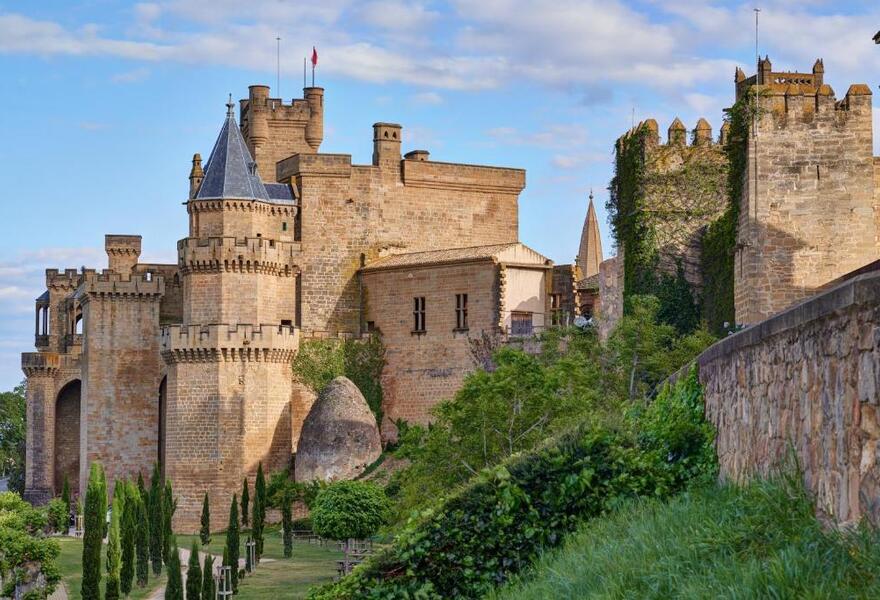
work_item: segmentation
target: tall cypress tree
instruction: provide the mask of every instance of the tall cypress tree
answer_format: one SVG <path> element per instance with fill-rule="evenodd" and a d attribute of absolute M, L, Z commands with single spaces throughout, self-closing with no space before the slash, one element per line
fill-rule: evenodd
<path fill-rule="evenodd" d="M 201 522 L 200 539 L 202 544 L 206 546 L 210 543 L 211 539 L 210 526 L 210 518 L 209 497 L 207 491 L 204 496 L 203 505 L 201 516 Z"/>
<path fill-rule="evenodd" d="M 213 576 L 213 557 L 211 554 L 207 554 L 204 562 L 204 566 L 202 572 L 202 583 L 201 598 L 204 600 L 213 600 L 216 593 Z"/>
<path fill-rule="evenodd" d="M 200 600 L 202 587 L 202 575 L 199 557 L 199 549 L 198 542 L 193 539 L 187 570 L 186 593 L 186 600 Z M 208 599 L 213 600 L 213 597 Z"/>
<path fill-rule="evenodd" d="M 149 548 L 152 567 L 154 575 L 158 576 L 161 572 L 163 560 L 162 547 L 162 536 L 164 520 L 163 517 L 163 491 L 158 463 L 156 462 L 151 480 L 149 496 L 149 515 L 150 537 Z"/>
<path fill-rule="evenodd" d="M 150 523 L 146 506 L 146 497 L 138 493 L 136 505 L 137 505 L 136 537 L 135 541 L 136 551 L 136 563 L 137 585 L 142 588 L 145 587 L 148 581 L 148 576 L 150 564 L 149 555 L 150 531 Z"/>
<path fill-rule="evenodd" d="M 163 495 L 162 533 L 163 555 L 163 561 L 167 564 L 171 557 L 171 538 L 173 537 L 172 526 L 172 518 L 176 508 L 176 503 L 173 497 L 172 485 L 170 480 L 166 480 Z"/>
<path fill-rule="evenodd" d="M 165 600 L 184 600 L 184 594 L 180 562 L 179 553 L 176 543 L 175 543 L 172 550 L 169 555 L 167 566 L 168 579 L 164 596 Z"/>
<path fill-rule="evenodd" d="M 247 528 L 248 522 L 249 500 L 250 499 L 248 482 L 247 477 L 244 477 L 242 485 L 241 508 L 241 521 L 243 526 Z"/>
<path fill-rule="evenodd" d="M 125 499 L 121 521 L 121 527 L 122 563 L 120 577 L 120 588 L 123 595 L 128 596 L 132 590 L 135 571 L 137 524 L 140 501 L 140 494 L 134 483 L 127 481 L 123 487 Z"/>
<path fill-rule="evenodd" d="M 234 494 L 231 502 L 228 527 L 226 541 L 226 552 L 228 556 L 228 563 L 223 563 L 232 566 L 232 584 L 233 592 L 237 594 L 238 586 L 238 575 L 239 547 L 240 542 L 239 537 L 239 521 L 237 496 Z"/>
<path fill-rule="evenodd" d="M 63 481 L 61 497 L 62 501 L 63 501 L 67 511 L 67 516 L 68 520 L 72 508 L 71 504 L 71 500 L 69 480 L 67 475 L 65 475 Z M 65 522 L 63 529 L 66 535 L 68 531 L 67 522 Z"/>
<path fill-rule="evenodd" d="M 267 498 L 266 495 L 266 484 L 261 462 L 259 462 L 255 485 L 254 511 L 252 522 L 252 531 L 254 540 L 256 544 L 255 551 L 258 562 L 263 553 L 264 530 Z"/>
<path fill-rule="evenodd" d="M 107 518 L 108 502 L 108 487 L 106 479 L 106 475 L 102 467 L 100 473 L 101 485 L 103 492 L 103 509 L 101 522 L 102 524 L 102 539 L 106 538 L 108 533 L 109 523 Z"/>
<path fill-rule="evenodd" d="M 142 498 L 146 501 L 147 495 L 148 493 L 146 489 L 142 473 L 139 471 L 138 475 L 137 484 L 137 488 L 140 493 Z"/>
<path fill-rule="evenodd" d="M 120 581 L 122 554 L 121 543 L 120 515 L 124 510 L 124 494 L 121 490 L 120 486 L 116 486 L 116 495 L 112 504 L 110 524 L 108 530 L 108 539 L 106 557 L 106 564 L 107 576 L 105 582 L 104 600 L 118 600 L 121 596 Z"/>
<path fill-rule="evenodd" d="M 81 595 L 84 600 L 100 600 L 101 562 L 100 554 L 101 552 L 106 505 L 106 491 L 103 485 L 102 469 L 100 463 L 92 463 L 87 486 L 84 513 L 84 526 L 82 564 L 83 576 L 81 586 Z"/>

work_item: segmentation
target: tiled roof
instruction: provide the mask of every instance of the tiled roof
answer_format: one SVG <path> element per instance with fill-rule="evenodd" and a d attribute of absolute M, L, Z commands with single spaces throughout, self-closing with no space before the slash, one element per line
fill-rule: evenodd
<path fill-rule="evenodd" d="M 250 154 L 233 115 L 231 102 L 226 118 L 204 170 L 204 178 L 195 199 L 253 199 L 269 201 L 270 197 L 256 170 L 256 164 Z"/>
<path fill-rule="evenodd" d="M 399 254 L 378 259 L 365 267 L 365 271 L 410 266 L 422 266 L 467 261 L 491 260 L 495 258 L 504 259 L 519 263 L 529 262 L 542 265 L 550 263 L 548 259 L 518 242 L 511 243 L 438 250 Z M 507 252 L 513 250 L 513 254 Z"/>
<path fill-rule="evenodd" d="M 269 199 L 274 203 L 295 203 L 295 199 L 292 192 L 290 185 L 282 183 L 265 183 L 264 186 L 267 191 Z"/>

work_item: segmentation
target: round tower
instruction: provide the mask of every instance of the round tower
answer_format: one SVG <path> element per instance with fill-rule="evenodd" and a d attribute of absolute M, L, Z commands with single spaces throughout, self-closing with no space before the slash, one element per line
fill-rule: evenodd
<path fill-rule="evenodd" d="M 306 141 L 313 150 L 317 152 L 323 139 L 323 131 L 324 109 L 323 103 L 324 97 L 324 89 L 320 87 L 308 87 L 304 89 L 304 96 L 309 108 L 309 116 L 305 131 L 305 137 Z"/>

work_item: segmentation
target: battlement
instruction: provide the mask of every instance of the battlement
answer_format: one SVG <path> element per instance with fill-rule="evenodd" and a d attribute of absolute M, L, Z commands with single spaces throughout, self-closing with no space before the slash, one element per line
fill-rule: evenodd
<path fill-rule="evenodd" d="M 21 354 L 21 367 L 26 377 L 30 378 L 39 376 L 52 377 L 56 374 L 61 366 L 61 360 L 59 354 L 52 352 L 30 352 Z"/>
<path fill-rule="evenodd" d="M 660 147 L 677 147 L 682 148 L 690 146 L 699 147 L 703 146 L 722 145 L 726 142 L 726 135 L 729 128 L 726 124 L 721 129 L 721 133 L 717 141 L 712 138 L 712 125 L 704 118 L 700 118 L 690 132 L 690 145 L 688 141 L 688 130 L 682 121 L 677 116 L 670 125 L 667 131 L 667 140 L 665 144 L 661 143 L 658 122 L 652 118 L 640 122 L 618 138 L 617 143 L 619 149 L 629 143 L 644 132 L 646 145 L 651 148 Z"/>
<path fill-rule="evenodd" d="M 160 345 L 162 356 L 167 363 L 184 362 L 211 362 L 240 361 L 273 362 L 279 363 L 292 361 L 299 346 L 299 330 L 293 326 L 264 324 L 260 325 L 240 324 L 236 325 L 220 324 L 209 325 L 173 325 L 162 328 L 160 336 Z"/>
<path fill-rule="evenodd" d="M 46 284 L 47 288 L 59 291 L 63 291 L 67 290 L 72 291 L 76 289 L 81 282 L 81 274 L 78 269 L 73 268 L 71 269 L 65 269 L 62 273 L 57 269 L 46 269 L 45 274 Z"/>
<path fill-rule="evenodd" d="M 119 273 L 109 270 L 99 273 L 92 270 L 86 270 L 83 274 L 83 280 L 76 292 L 77 297 L 82 302 L 86 302 L 89 297 L 96 296 L 148 297 L 159 299 L 165 294 L 165 283 L 163 277 L 146 273 L 139 276 Z"/>
<path fill-rule="evenodd" d="M 262 238 L 209 237 L 211 238 L 184 238 L 178 242 L 178 259 L 181 273 L 185 275 L 194 272 L 242 272 L 268 274 L 286 277 L 292 276 L 300 271 L 297 265 L 302 245 L 298 242 L 286 242 Z"/>

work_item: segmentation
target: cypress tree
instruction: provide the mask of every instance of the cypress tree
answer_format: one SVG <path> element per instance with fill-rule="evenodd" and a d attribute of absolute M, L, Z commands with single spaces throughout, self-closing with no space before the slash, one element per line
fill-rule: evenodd
<path fill-rule="evenodd" d="M 128 596 L 132 590 L 135 571 L 137 524 L 139 509 L 140 495 L 133 482 L 126 482 L 123 489 L 125 498 L 121 522 L 122 563 L 120 577 L 120 588 L 123 595 Z"/>
<path fill-rule="evenodd" d="M 198 542 L 193 539 L 188 565 L 186 587 L 186 600 L 200 600 L 202 587 L 202 575 L 199 557 L 199 549 Z M 207 600 L 214 600 L 212 597 Z"/>
<path fill-rule="evenodd" d="M 117 494 L 112 503 L 110 524 L 108 530 L 108 539 L 106 557 L 106 565 L 107 575 L 105 583 L 104 600 L 117 600 L 121 597 L 120 581 L 122 553 L 121 542 L 120 515 L 123 511 L 123 495 L 120 486 L 115 486 Z"/>
<path fill-rule="evenodd" d="M 162 528 L 163 560 L 167 566 L 169 560 L 171 560 L 171 538 L 173 537 L 172 526 L 172 519 L 176 506 L 173 497 L 172 486 L 170 480 L 166 480 L 163 496 Z"/>
<path fill-rule="evenodd" d="M 84 600 L 100 600 L 101 562 L 100 556 L 103 536 L 103 521 L 105 517 L 106 503 L 106 491 L 103 487 L 102 469 L 100 463 L 92 463 L 86 492 L 85 504 L 82 564 L 83 576 L 81 586 L 81 595 Z"/>
<path fill-rule="evenodd" d="M 136 502 L 137 510 L 136 533 L 135 543 L 136 549 L 136 565 L 137 583 L 140 588 L 145 587 L 148 581 L 148 576 L 150 564 L 149 555 L 150 531 L 150 527 L 146 503 L 146 498 L 139 493 Z"/>
<path fill-rule="evenodd" d="M 254 570 L 254 566 L 251 561 L 251 555 L 248 549 L 248 545 L 252 539 L 249 534 L 246 539 L 245 550 L 245 570 L 248 574 Z"/>
<path fill-rule="evenodd" d="M 169 555 L 167 565 L 168 578 L 165 593 L 164 600 L 184 600 L 184 593 L 178 547 L 175 542 L 172 550 Z"/>
<path fill-rule="evenodd" d="M 239 537 L 238 504 L 236 495 L 234 493 L 230 507 L 229 520 L 226 541 L 226 552 L 229 562 L 224 562 L 232 567 L 232 588 L 234 593 L 237 593 L 238 587 L 238 571 L 239 549 L 240 542 Z"/>
<path fill-rule="evenodd" d="M 147 495 L 148 493 L 146 489 L 142 473 L 139 471 L 138 475 L 137 484 L 137 488 L 142 498 L 146 501 Z"/>
<path fill-rule="evenodd" d="M 253 538 L 256 543 L 255 551 L 258 562 L 263 553 L 263 533 L 265 521 L 266 507 L 267 498 L 266 495 L 266 484 L 261 462 L 259 462 L 255 485 L 254 512 L 253 514 L 252 525 Z"/>
<path fill-rule="evenodd" d="M 243 478 L 241 502 L 241 521 L 243 526 L 246 527 L 248 524 L 249 498 L 249 487 L 247 477 Z"/>
<path fill-rule="evenodd" d="M 204 566 L 202 572 L 202 581 L 201 598 L 204 600 L 213 600 L 216 593 L 213 576 L 213 557 L 211 554 L 207 554 L 204 562 Z"/>
<path fill-rule="evenodd" d="M 200 535 L 201 543 L 206 546 L 210 543 L 211 539 L 210 528 L 210 518 L 209 497 L 207 491 L 204 496 L 203 505 L 201 516 L 201 526 Z"/>
<path fill-rule="evenodd" d="M 164 521 L 163 516 L 163 491 L 160 479 L 160 475 L 158 463 L 156 463 L 154 469 L 151 481 L 149 496 L 149 522 L 150 532 L 149 551 L 154 575 L 158 576 L 161 572 L 163 560 L 162 559 L 162 534 Z"/>
<path fill-rule="evenodd" d="M 106 479 L 106 474 L 102 468 L 100 472 L 101 485 L 103 492 L 103 508 L 101 521 L 102 525 L 102 540 L 107 537 L 109 525 L 109 522 L 107 518 L 108 500 L 108 487 Z"/>
<path fill-rule="evenodd" d="M 61 498 L 67 510 L 67 516 L 68 520 L 72 508 L 71 503 L 70 489 L 68 476 L 64 475 Z M 64 528 L 65 534 L 68 530 L 67 527 Z"/>
<path fill-rule="evenodd" d="M 281 511 L 282 515 L 283 541 L 283 557 L 288 558 L 292 557 L 293 547 L 293 541 L 292 508 L 291 503 L 287 497 L 282 499 Z"/>

